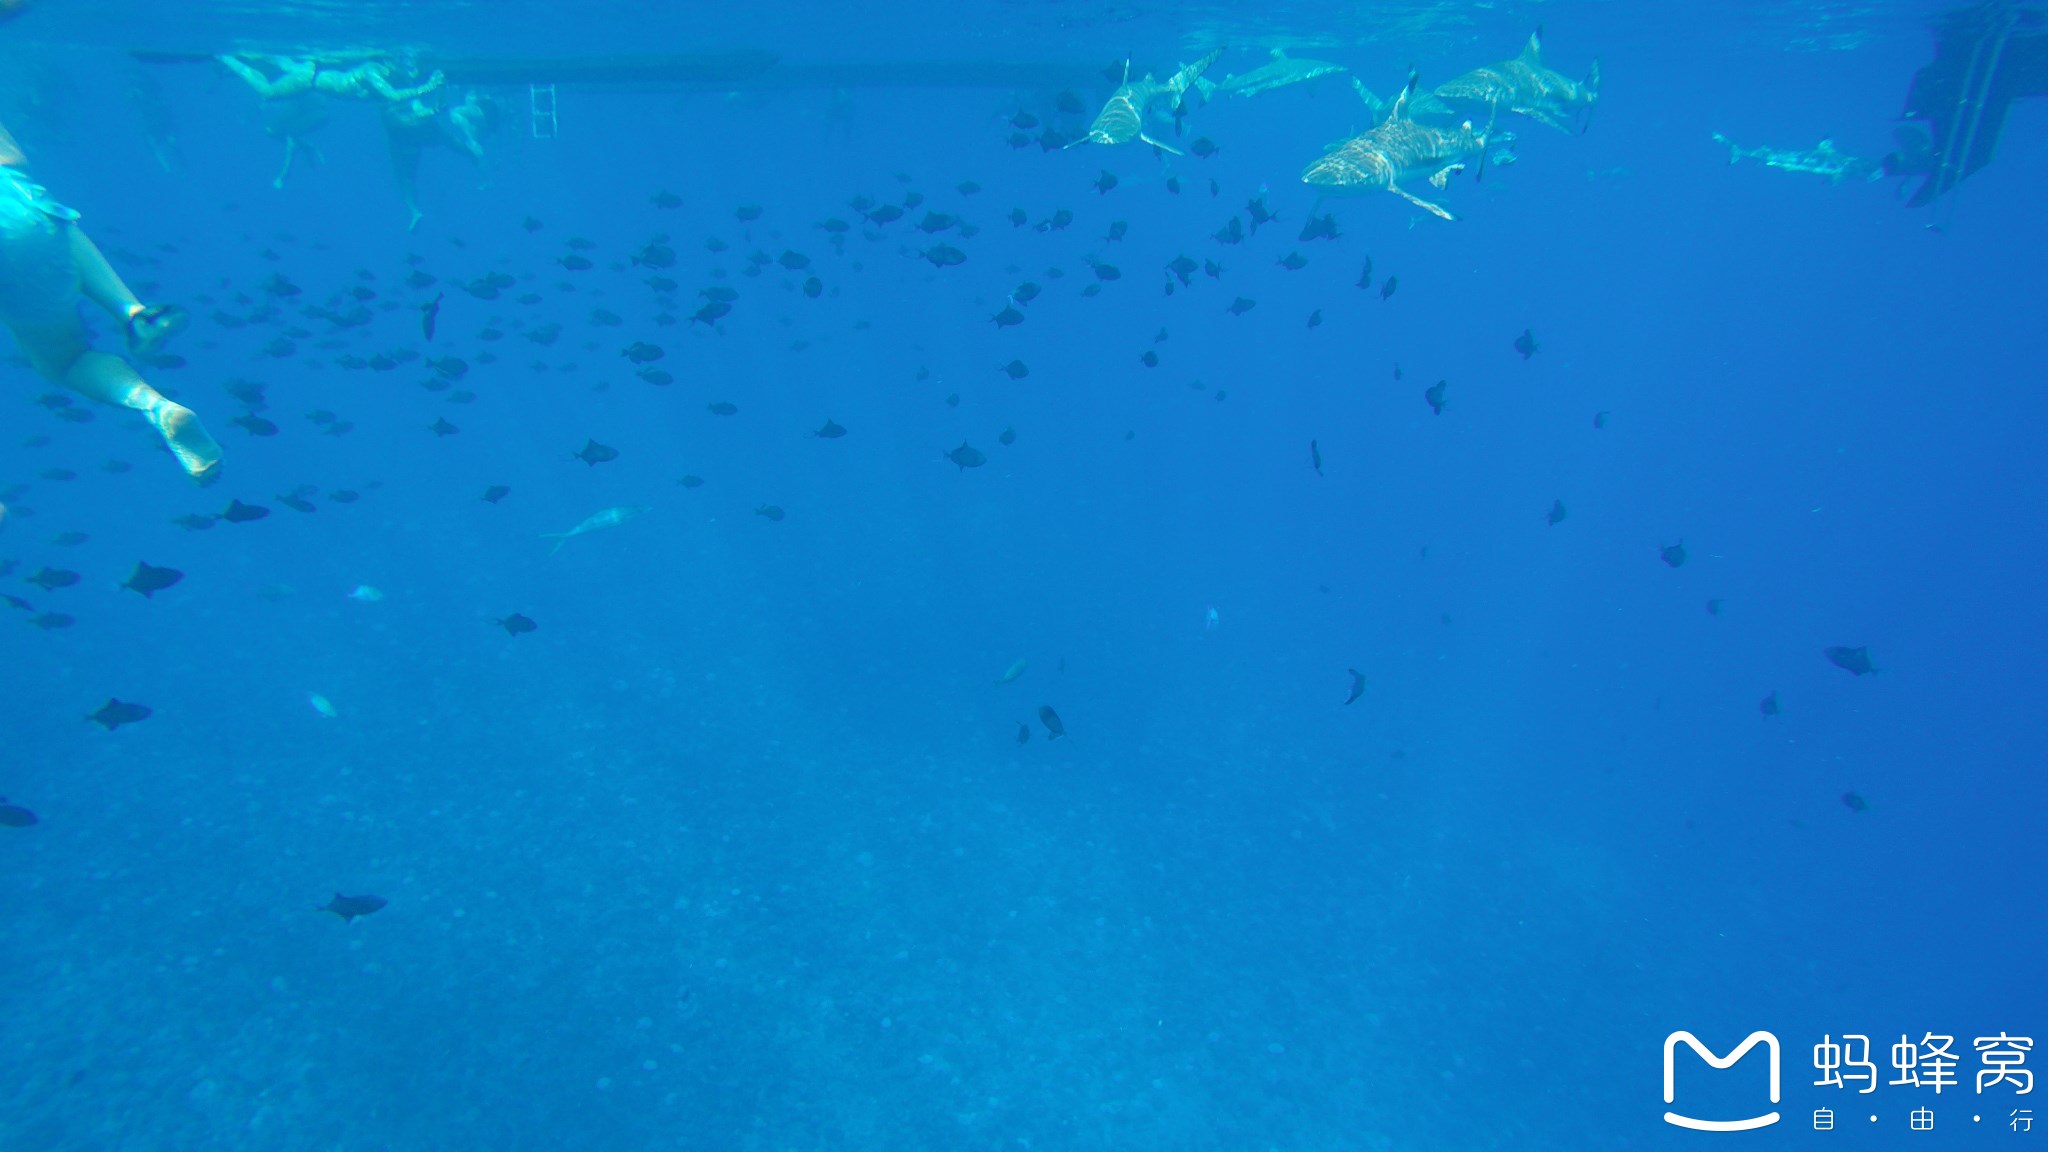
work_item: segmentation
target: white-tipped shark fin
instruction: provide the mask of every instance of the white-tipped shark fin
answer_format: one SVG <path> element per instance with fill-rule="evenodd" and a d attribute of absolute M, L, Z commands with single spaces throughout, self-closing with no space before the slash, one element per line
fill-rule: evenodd
<path fill-rule="evenodd" d="M 1526 64 L 1536 67 L 1541 67 L 1542 37 L 1542 29 L 1540 25 L 1531 35 L 1527 43 L 1519 55 L 1518 60 Z"/>

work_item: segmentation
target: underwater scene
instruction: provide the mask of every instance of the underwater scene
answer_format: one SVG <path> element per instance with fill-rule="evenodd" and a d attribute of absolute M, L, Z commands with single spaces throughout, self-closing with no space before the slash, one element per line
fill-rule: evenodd
<path fill-rule="evenodd" d="M 2048 534 L 2048 6 L 2011 0 L 1556 2 L 1019 0 L 845 4 L 0 0 L 0 1129 L 0 1152 L 626 1152 L 1199 1152 L 2032 1147 L 2048 959 L 2042 913 Z"/>

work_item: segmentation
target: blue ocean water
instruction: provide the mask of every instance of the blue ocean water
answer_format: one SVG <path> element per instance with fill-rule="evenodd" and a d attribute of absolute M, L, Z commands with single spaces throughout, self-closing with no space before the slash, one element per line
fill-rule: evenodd
<path fill-rule="evenodd" d="M 0 479 L 5 697 L 0 793 L 37 823 L 0 826 L 0 1149 L 1516 1149 L 1977 1146 L 2026 1139 L 2012 1082 L 1979 1088 L 1977 1037 L 2035 1037 L 2043 1021 L 2040 903 L 2043 354 L 2048 102 L 2015 101 L 1995 161 L 1926 209 L 1905 208 L 1900 186 L 1733 164 L 1721 143 L 1884 155 L 1937 5 L 1188 5 L 1021 3 L 910 6 L 170 5 L 39 3 L 0 27 L 0 121 L 142 299 L 188 307 L 193 322 L 144 375 L 201 416 L 226 450 L 218 483 L 194 486 L 138 416 L 64 397 L 5 347 Z M 1513 149 L 1418 193 L 1460 217 L 1448 223 L 1386 193 L 1318 200 L 1301 169 L 1376 121 L 1343 76 L 1189 103 L 1170 155 L 1136 143 L 1067 148 L 1117 84 L 1225 48 L 1210 77 L 1248 73 L 1276 46 L 1343 65 L 1380 98 L 1513 57 L 1540 23 L 1549 66 L 1602 84 L 1583 135 L 1503 113 Z M 411 232 L 374 108 L 335 100 L 286 179 L 258 97 L 209 53 L 407 49 L 493 107 L 482 161 L 428 148 Z M 1768 1106 L 1759 1054 L 1720 1074 L 1689 1058 L 1665 1103 L 1663 1047 L 1681 1029 L 1721 1054 L 1758 1029 L 1782 1041 L 1782 1100 Z M 1869 1036 L 1875 1091 L 1816 1085 L 1815 1045 Z M 1895 1084 L 1894 1045 L 1952 1036 L 1956 1084 Z M 1680 1130 L 1663 1115 L 1747 1116 L 1769 1106 L 1784 1119 L 1746 1137 Z M 624 73 L 668 56 L 755 62 L 737 79 Z M 121 587 L 141 560 L 185 575 L 147 598 Z M 535 138 L 533 85 L 558 77 L 551 137 Z M 1215 237 L 1255 201 L 1279 217 L 1231 244 Z M 546 539 L 614 506 L 646 513 L 562 542 Z M 151 710 L 114 730 L 84 719 L 113 697 Z M 320 912 L 336 894 L 389 902 L 353 921 Z M 1878 672 L 1852 676 L 1822 651 L 1866 646 Z M 657 385 L 622 352 L 658 344 Z"/>

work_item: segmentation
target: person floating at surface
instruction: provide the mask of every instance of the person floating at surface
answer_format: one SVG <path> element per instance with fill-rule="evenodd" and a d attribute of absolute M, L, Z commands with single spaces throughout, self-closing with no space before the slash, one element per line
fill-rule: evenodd
<path fill-rule="evenodd" d="M 347 98 L 380 100 L 388 104 L 402 103 L 432 93 L 445 82 L 438 70 L 419 84 L 402 87 L 392 82 L 395 76 L 402 81 L 411 68 L 380 58 L 362 59 L 346 67 L 311 57 L 257 56 L 253 58 L 269 65 L 278 74 L 273 78 L 237 56 L 223 54 L 216 59 L 250 85 L 265 100 L 280 99 L 315 92 Z"/>
<path fill-rule="evenodd" d="M 409 217 L 408 230 L 415 229 L 424 215 L 417 203 L 417 174 L 421 153 L 427 145 L 442 144 L 462 152 L 481 168 L 484 157 L 481 137 L 496 124 L 491 106 L 473 90 L 466 92 L 462 102 L 450 106 L 440 99 L 445 90 L 434 97 L 421 97 L 385 106 L 383 116 L 392 167 Z"/>
<path fill-rule="evenodd" d="M 101 306 L 123 323 L 131 354 L 151 354 L 186 323 L 185 312 L 171 305 L 144 306 L 125 284 L 77 223 L 78 213 L 57 202 L 26 174 L 26 158 L 13 138 L 0 125 L 0 319 L 10 330 L 38 373 L 94 400 L 142 412 L 187 473 L 205 484 L 218 477 L 223 452 L 192 411 L 159 394 L 120 356 L 95 350 L 78 309 L 81 296 Z"/>

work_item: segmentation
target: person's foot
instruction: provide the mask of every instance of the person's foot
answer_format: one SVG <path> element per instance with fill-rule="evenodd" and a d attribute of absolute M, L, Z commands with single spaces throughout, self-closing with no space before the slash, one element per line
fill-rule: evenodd
<path fill-rule="evenodd" d="M 189 314 L 182 308 L 175 305 L 157 305 L 143 308 L 131 314 L 127 321 L 127 342 L 130 353 L 139 356 L 153 355 L 172 337 L 183 329 L 189 321 Z"/>
<path fill-rule="evenodd" d="M 218 479 L 223 455 L 222 449 L 204 428 L 194 412 L 172 401 L 163 400 L 147 413 L 147 418 L 163 437 L 167 447 L 187 473 L 202 485 L 207 485 Z"/>

